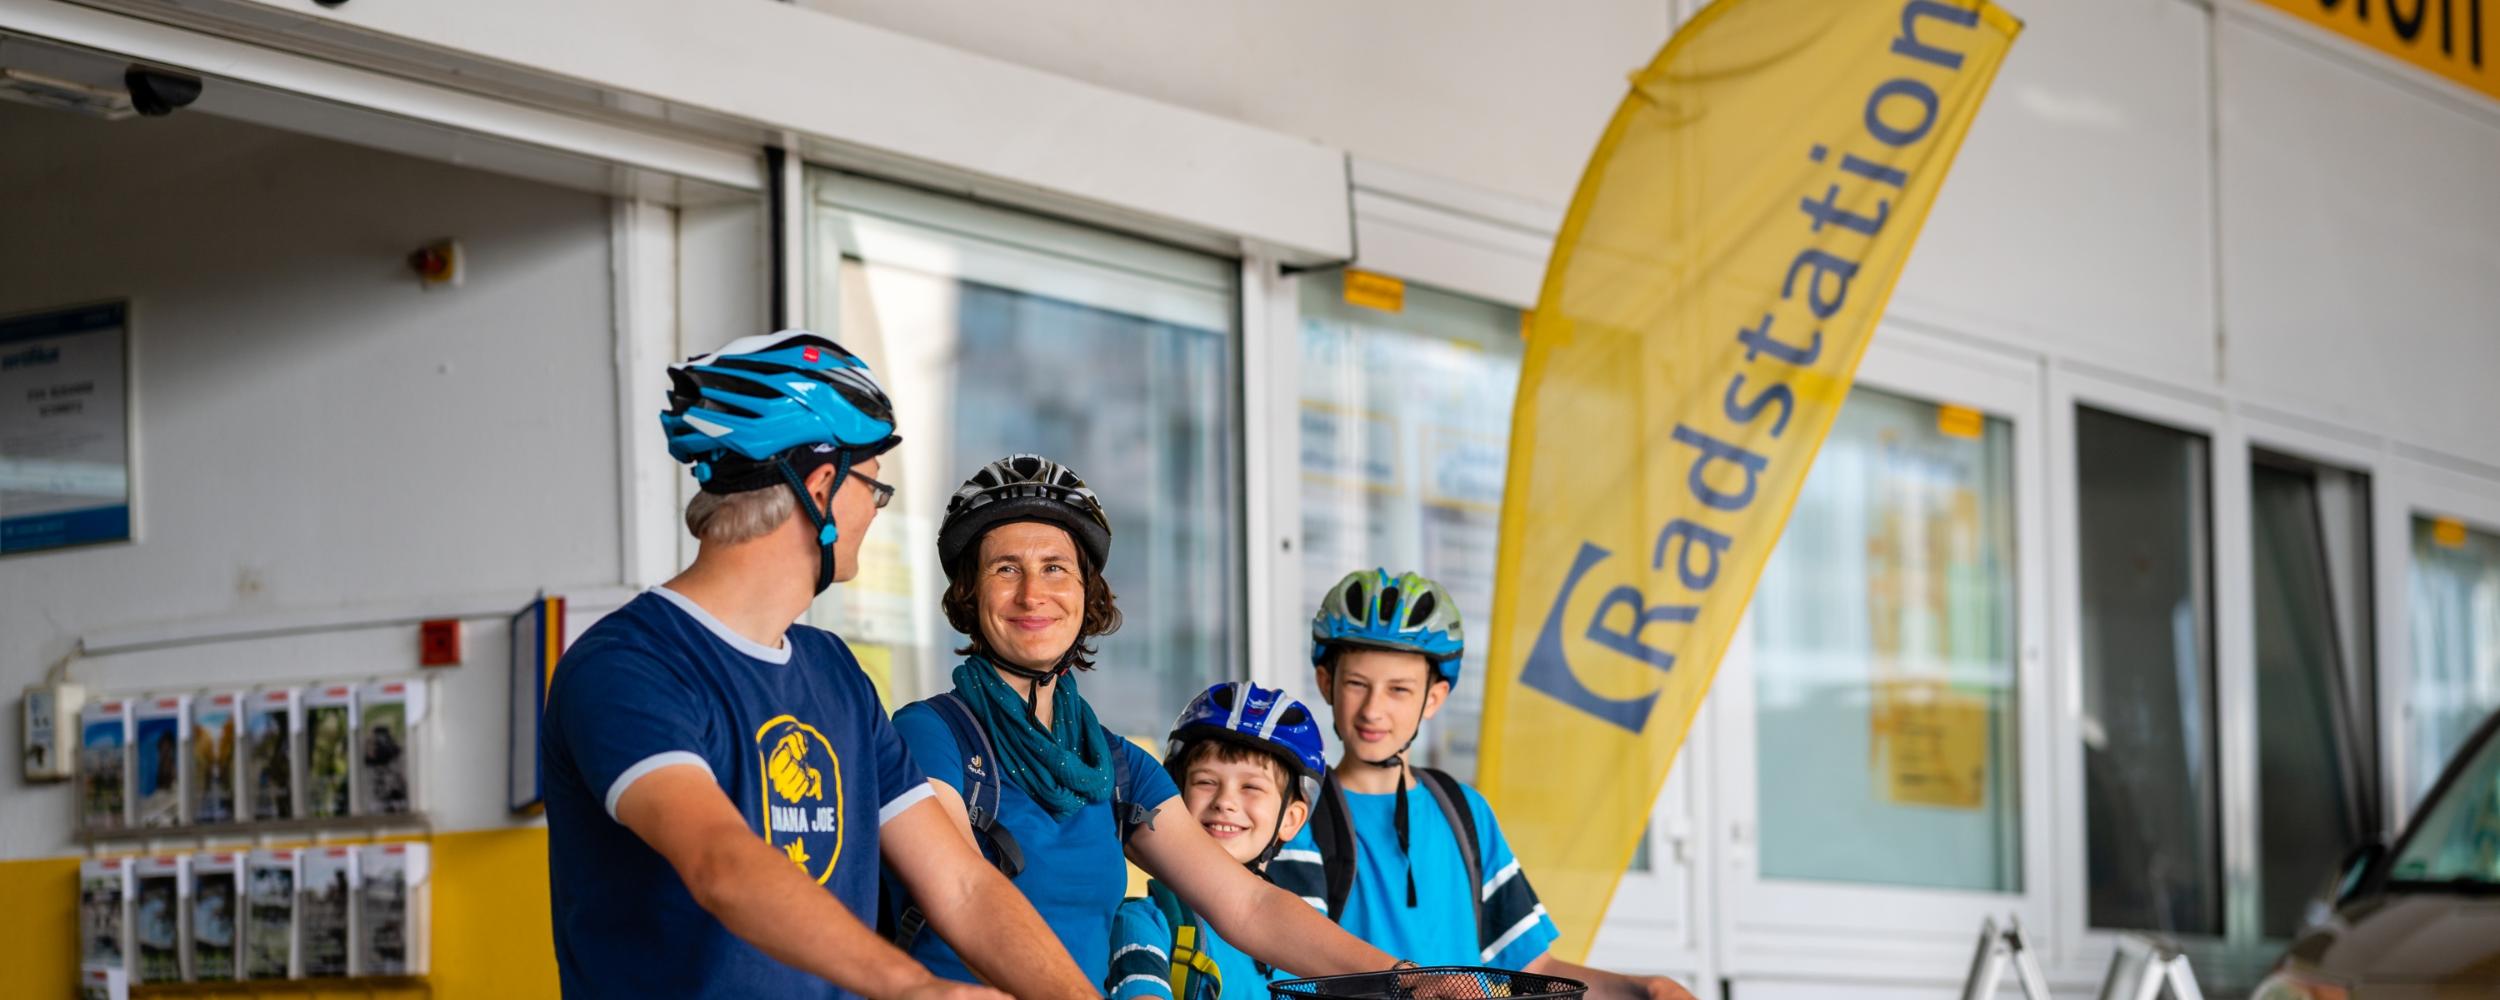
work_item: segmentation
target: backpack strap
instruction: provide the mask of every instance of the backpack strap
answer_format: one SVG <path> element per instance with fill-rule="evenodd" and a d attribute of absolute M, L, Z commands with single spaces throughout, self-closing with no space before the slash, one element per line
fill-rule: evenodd
<path fill-rule="evenodd" d="M 999 825 L 998 816 L 1002 792 L 1001 772 L 991 740 L 965 702 L 950 691 L 916 703 L 927 707 L 945 724 L 963 757 L 963 797 L 971 830 L 983 853 L 1004 876 L 1012 880 L 1020 874 L 1025 864 L 1020 846 L 1009 830 Z M 898 892 L 899 907 L 886 931 L 888 940 L 907 951 L 926 925 L 926 913 Z"/>
<path fill-rule="evenodd" d="M 1342 920 L 1354 878 L 1358 852 L 1343 792 L 1332 770 L 1322 783 L 1322 789 L 1310 819 L 1312 836 L 1322 858 L 1326 911 L 1332 922 Z"/>
<path fill-rule="evenodd" d="M 1429 790 L 1443 811 L 1451 829 L 1457 834 L 1458 847 L 1468 879 L 1468 897 L 1474 911 L 1480 946 L 1487 943 L 1487 935 L 1480 837 L 1472 810 L 1468 805 L 1463 786 L 1452 776 L 1438 769 L 1418 766 L 1413 769 L 1423 786 Z"/>
<path fill-rule="evenodd" d="M 948 727 L 964 757 L 964 798 L 969 824 L 985 853 L 1002 874 L 1013 880 L 1026 866 L 1020 846 L 1010 832 L 999 825 L 998 816 L 1003 790 L 1001 771 L 991 740 L 965 702 L 951 690 L 924 701 Z"/>
<path fill-rule="evenodd" d="M 1113 782 L 1111 792 L 1111 803 L 1119 840 L 1124 850 L 1134 830 L 1140 827 L 1152 829 L 1155 806 L 1129 801 L 1132 774 L 1128 740 L 1105 725 L 1104 729 L 1109 752 L 1112 758 Z"/>
<path fill-rule="evenodd" d="M 1222 995 L 1221 972 L 1216 960 L 1204 950 L 1208 932 L 1202 921 L 1167 887 L 1158 881 L 1148 881 L 1148 895 L 1165 919 L 1174 936 L 1168 982 L 1174 1000 L 1215 1000 Z"/>

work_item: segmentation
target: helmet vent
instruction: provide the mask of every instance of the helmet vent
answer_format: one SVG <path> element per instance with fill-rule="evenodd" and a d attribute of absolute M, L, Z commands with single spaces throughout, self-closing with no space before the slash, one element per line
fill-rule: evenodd
<path fill-rule="evenodd" d="M 1406 617 L 1405 628 L 1417 628 L 1430 618 L 1437 604 L 1437 595 L 1428 591 L 1418 597 Z"/>
<path fill-rule="evenodd" d="M 1359 582 L 1354 582 L 1347 587 L 1345 600 L 1346 608 L 1351 617 L 1368 618 L 1365 587 Z"/>
<path fill-rule="evenodd" d="M 1395 614 L 1401 600 L 1400 590 L 1393 586 L 1384 589 L 1380 596 L 1380 600 L 1375 620 L 1381 623 L 1394 625 L 1396 621 Z"/>

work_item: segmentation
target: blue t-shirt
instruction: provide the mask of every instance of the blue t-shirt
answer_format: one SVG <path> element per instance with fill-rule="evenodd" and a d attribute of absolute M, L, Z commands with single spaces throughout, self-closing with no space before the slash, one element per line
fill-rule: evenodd
<path fill-rule="evenodd" d="M 1092 982 L 1102 982 L 1106 969 L 1112 915 L 1126 896 L 1127 864 L 1109 800 L 1091 803 L 1058 821 L 1011 779 L 1002 781 L 997 823 L 1017 840 L 1025 866 L 1014 882 Z M 897 711 L 892 722 L 920 770 L 962 792 L 964 755 L 945 722 L 926 704 L 915 703 Z M 1122 799 L 1153 809 L 1177 797 L 1176 785 L 1153 757 L 1126 739 L 1111 737 L 1113 751 L 1127 756 L 1128 785 Z M 938 976 L 961 982 L 977 981 L 955 953 L 933 930 L 923 930 L 912 943 L 910 953 Z"/>
<path fill-rule="evenodd" d="M 1175 1000 L 1171 985 L 1171 956 L 1178 944 L 1175 929 L 1152 899 L 1130 898 L 1121 905 L 1114 918 L 1109 970 L 1104 986 L 1110 1000 Z M 1213 962 L 1221 989 L 1212 1000 L 1268 1000 L 1270 981 L 1292 978 L 1280 970 L 1262 970 L 1251 956 L 1222 940 L 1211 925 L 1201 918 L 1196 950 Z M 1193 996 L 1177 1000 L 1210 1000 L 1192 989 Z"/>
<path fill-rule="evenodd" d="M 1354 877 L 1339 924 L 1345 930 L 1392 955 L 1424 965 L 1468 965 L 1520 970 L 1548 950 L 1560 934 L 1522 872 L 1488 804 L 1472 786 L 1461 786 L 1480 836 L 1481 886 L 1470 886 L 1455 832 L 1430 789 L 1413 784 L 1406 791 L 1417 907 L 1406 906 L 1407 858 L 1400 853 L 1394 821 L 1396 794 L 1343 794 L 1358 853 Z M 1323 908 L 1319 850 L 1311 828 L 1306 826 L 1271 863 L 1270 878 Z M 1477 927 L 1473 897 L 1484 901 L 1485 923 Z"/>
<path fill-rule="evenodd" d="M 572 996 L 847 997 L 833 985 L 778 962 L 736 936 L 697 904 L 667 860 L 614 818 L 617 801 L 633 782 L 663 767 L 684 764 L 707 768 L 756 833 L 873 926 L 878 904 L 879 826 L 934 793 L 895 735 L 870 683 L 845 645 L 830 633 L 794 625 L 776 650 L 739 636 L 683 596 L 655 587 L 593 625 L 564 656 L 555 674 L 541 733 L 555 945 L 563 991 Z"/>

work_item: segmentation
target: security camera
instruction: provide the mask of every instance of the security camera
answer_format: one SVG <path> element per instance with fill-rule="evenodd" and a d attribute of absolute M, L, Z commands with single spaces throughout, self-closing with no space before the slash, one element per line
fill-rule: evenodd
<path fill-rule="evenodd" d="M 173 71 L 132 66 L 127 71 L 124 78 L 134 109 L 141 115 L 154 117 L 165 116 L 196 101 L 202 92 L 203 82 L 199 77 Z"/>

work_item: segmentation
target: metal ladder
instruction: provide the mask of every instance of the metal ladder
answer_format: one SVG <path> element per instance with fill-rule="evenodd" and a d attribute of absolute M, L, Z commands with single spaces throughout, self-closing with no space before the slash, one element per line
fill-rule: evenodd
<path fill-rule="evenodd" d="M 2121 935 L 2107 975 L 2097 995 L 2098 1000 L 2158 1000 L 2166 987 L 2173 1000 L 2204 1000 L 2185 955 L 2172 946 L 2141 935 Z M 2018 921 L 2010 919 L 2002 928 L 1993 917 L 1984 920 L 1961 1000 L 1993 1000 L 2009 964 L 2027 1000 L 2054 1000 L 2047 981 Z"/>

